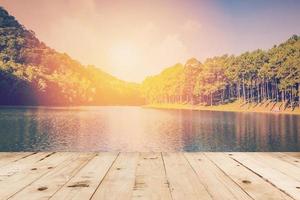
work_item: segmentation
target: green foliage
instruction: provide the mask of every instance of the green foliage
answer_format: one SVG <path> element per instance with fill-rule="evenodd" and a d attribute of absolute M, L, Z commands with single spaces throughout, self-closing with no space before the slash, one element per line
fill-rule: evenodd
<path fill-rule="evenodd" d="M 235 57 L 226 55 L 218 57 L 209 58 L 202 64 L 194 58 L 187 61 L 187 63 L 179 71 L 177 65 L 169 68 L 158 75 L 146 79 L 143 84 L 145 99 L 150 103 L 179 103 L 202 104 L 206 105 L 221 104 L 238 99 L 242 99 L 246 102 L 254 102 L 259 103 L 266 100 L 270 100 L 275 102 L 282 101 L 293 107 L 297 104 L 299 105 L 300 79 L 300 37 L 295 35 L 279 46 L 275 46 L 268 51 L 258 50 L 251 52 L 247 52 Z"/>
<path fill-rule="evenodd" d="M 36 38 L 34 32 L 27 30 L 21 25 L 0 6 L 0 104 L 5 104 L 12 105 L 16 104 L 35 105 L 110 105 L 121 104 L 132 105 L 144 103 L 140 95 L 140 90 L 139 85 L 122 81 L 108 74 L 93 66 L 83 66 L 78 62 L 72 59 L 66 54 L 59 53 L 45 45 Z"/>

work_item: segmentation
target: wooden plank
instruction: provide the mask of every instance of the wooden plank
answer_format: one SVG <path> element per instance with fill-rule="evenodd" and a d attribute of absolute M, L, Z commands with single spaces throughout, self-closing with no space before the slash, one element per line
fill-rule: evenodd
<path fill-rule="evenodd" d="M 12 162 L 15 162 L 19 160 L 27 157 L 35 153 L 33 152 L 1 152 L 0 155 L 0 167 L 4 166 Z"/>
<path fill-rule="evenodd" d="M 249 154 L 252 154 L 250 153 L 230 153 L 231 157 L 252 171 L 262 177 L 266 180 L 270 182 L 275 186 L 281 190 L 288 194 L 292 197 L 296 199 L 300 199 L 300 182 L 295 179 L 288 176 L 266 164 L 264 160 L 257 159 Z"/>
<path fill-rule="evenodd" d="M 296 158 L 300 159 L 300 152 L 284 152 L 284 154 L 286 154 L 290 156 L 292 156 Z"/>
<path fill-rule="evenodd" d="M 197 174 L 200 180 L 211 195 L 213 199 L 218 200 L 234 200 L 232 199 L 240 200 L 245 199 L 243 200 L 248 200 L 253 199 L 249 195 L 242 190 L 236 183 L 232 181 L 230 177 L 224 173 L 202 153 L 186 153 L 184 154 L 192 167 Z"/>
<path fill-rule="evenodd" d="M 9 199 L 16 199 L 14 200 L 23 199 L 37 200 L 44 199 L 48 199 L 56 192 L 74 176 L 81 168 L 83 166 L 91 159 L 96 155 L 93 153 L 80 153 L 78 157 L 69 161 L 70 162 L 65 162 L 61 164 L 56 168 L 38 180 L 34 182 L 30 185 L 26 187 L 21 191 L 16 194 Z"/>
<path fill-rule="evenodd" d="M 198 199 L 202 199 L 204 200 L 209 199 L 213 199 L 209 193 L 203 185 L 199 180 L 197 174 L 195 173 L 182 153 L 163 153 L 163 158 L 166 170 L 167 177 L 169 181 L 170 189 L 171 187 L 172 198 L 175 200 L 190 199 L 188 200 Z"/>
<path fill-rule="evenodd" d="M 73 199 L 71 200 L 76 200 L 89 199 L 93 194 L 103 179 L 109 169 L 117 157 L 118 153 L 99 153 L 85 166 L 66 184 L 56 193 L 51 198 L 51 200 L 62 200 L 60 199 L 68 200 Z"/>
<path fill-rule="evenodd" d="M 134 185 L 136 168 L 138 160 L 138 153 L 121 153 L 118 157 L 100 185 L 92 197 L 93 200 L 99 199 L 104 200 L 120 200 L 118 199 L 126 200 L 131 198 Z"/>
<path fill-rule="evenodd" d="M 298 167 L 299 169 L 300 167 L 300 156 L 299 158 L 291 156 L 289 154 L 278 152 L 274 153 L 271 153 L 270 155 L 278 158 L 284 161 L 292 164 Z"/>
<path fill-rule="evenodd" d="M 205 153 L 206 156 L 211 160 L 225 173 L 243 189 L 248 194 L 254 199 L 259 200 L 263 200 L 267 199 L 272 200 L 293 200 L 288 196 L 279 190 L 275 187 L 258 176 L 237 162 L 232 159 L 227 155 L 223 153 L 217 153 Z"/>
<path fill-rule="evenodd" d="M 172 199 L 169 186 L 168 181 L 166 177 L 164 165 L 161 155 L 161 153 L 141 153 L 139 157 L 136 173 L 134 190 L 133 191 L 132 199 L 149 200 L 170 200 Z"/>
<path fill-rule="evenodd" d="M 252 154 L 248 154 L 251 156 L 258 160 L 259 160 L 267 165 L 268 165 L 274 169 L 279 171 L 286 175 L 299 181 L 300 181 L 300 169 L 296 166 L 288 162 L 286 162 L 280 159 L 273 156 L 272 157 L 272 153 L 250 153 Z"/>
<path fill-rule="evenodd" d="M 21 190 L 28 185 L 37 180 L 41 177 L 54 169 L 58 165 L 63 162 L 67 162 L 69 160 L 75 159 L 79 156 L 78 155 L 77 153 L 56 153 L 36 163 L 33 163 L 31 167 L 16 174 L 15 174 L 4 181 L 0 181 L 0 199 L 6 199 L 12 196 L 16 193 Z"/>
<path fill-rule="evenodd" d="M 33 154 L 25 158 L 17 160 L 17 161 L 9 163 L 10 164 L 5 165 L 0 168 L 0 180 L 3 181 L 12 176 L 22 171 L 23 170 L 27 169 L 37 162 L 52 154 L 52 152 L 43 152 L 39 153 Z"/>
<path fill-rule="evenodd" d="M 99 153 L 99 157 L 94 153 L 69 153 L 65 152 L 55 153 L 48 152 L 34 153 L 11 153 L 5 152 L 0 154 L 0 174 L 0 199 L 105 199 L 178 199 L 256 199 L 260 200 L 267 199 L 276 199 L 285 200 L 300 199 L 300 178 L 299 162 L 298 153 L 167 153 L 121 153 L 118 157 L 116 153 Z"/>

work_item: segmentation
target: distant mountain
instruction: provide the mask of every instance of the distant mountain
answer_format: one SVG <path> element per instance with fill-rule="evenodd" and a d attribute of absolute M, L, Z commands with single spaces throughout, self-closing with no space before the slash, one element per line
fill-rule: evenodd
<path fill-rule="evenodd" d="M 143 99 L 141 95 L 139 84 L 125 82 L 114 77 L 93 66 L 84 66 L 64 53 L 60 53 L 50 48 L 37 39 L 33 31 L 28 30 L 22 25 L 2 7 L 0 7 L 0 104 L 3 105 L 138 105 L 143 103 Z"/>

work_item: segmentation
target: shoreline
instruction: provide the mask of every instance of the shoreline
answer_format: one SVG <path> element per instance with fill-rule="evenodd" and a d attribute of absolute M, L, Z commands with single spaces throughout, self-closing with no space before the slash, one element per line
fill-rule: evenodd
<path fill-rule="evenodd" d="M 205 106 L 200 105 L 180 104 L 151 104 L 143 106 L 145 108 L 163 109 L 180 110 L 185 110 L 204 111 L 208 111 L 225 112 L 229 112 L 250 113 L 259 113 L 280 114 L 285 114 L 300 115 L 300 110 L 299 108 L 295 108 L 293 112 L 290 108 L 282 111 L 274 109 L 279 107 L 272 108 L 271 110 L 270 106 L 266 106 L 263 104 L 260 105 L 255 107 L 252 105 L 247 104 L 243 106 L 241 103 L 235 102 L 234 103 L 224 104 L 226 105 Z"/>
<path fill-rule="evenodd" d="M 0 105 L 0 109 L 14 108 L 18 108 L 49 109 L 81 109 L 85 108 L 90 109 L 100 107 L 137 107 L 144 108 L 161 109 L 178 110 L 182 110 L 205 111 L 228 112 L 251 113 L 260 113 L 279 114 L 300 115 L 300 107 L 296 107 L 293 112 L 290 108 L 288 108 L 282 111 L 279 110 L 278 107 L 274 106 L 274 103 L 269 106 L 264 106 L 265 103 L 257 106 L 253 106 L 252 104 L 245 104 L 234 102 L 235 103 L 230 103 L 222 105 L 206 106 L 201 105 L 179 104 L 159 104 L 137 105 L 105 105 L 93 106 L 89 105 L 81 106 L 34 106 L 12 105 Z"/>

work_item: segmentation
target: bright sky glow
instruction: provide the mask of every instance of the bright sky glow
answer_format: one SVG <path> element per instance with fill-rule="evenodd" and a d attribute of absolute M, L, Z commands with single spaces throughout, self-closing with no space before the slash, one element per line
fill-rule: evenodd
<path fill-rule="evenodd" d="M 203 61 L 205 58 L 226 53 L 235 54 L 259 48 L 265 49 L 284 41 L 293 34 L 300 34 L 300 0 L 245 0 L 241 1 L 235 0 L 189 0 L 185 1 L 179 0 L 153 0 L 149 1 L 133 0 L 116 0 L 110 1 L 100 0 L 0 0 L 0 5 L 4 7 L 24 25 L 28 28 L 35 31 L 36 35 L 49 46 L 61 52 L 65 52 L 83 64 L 92 64 L 122 79 L 132 81 L 142 81 L 146 76 L 158 73 L 164 68 L 180 62 L 184 62 L 192 56 Z"/>

